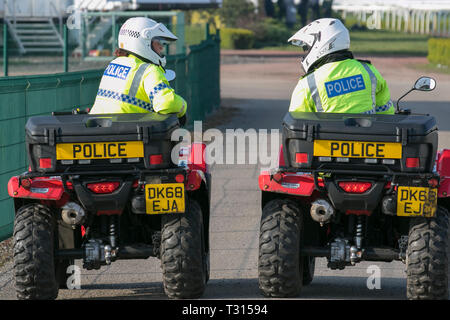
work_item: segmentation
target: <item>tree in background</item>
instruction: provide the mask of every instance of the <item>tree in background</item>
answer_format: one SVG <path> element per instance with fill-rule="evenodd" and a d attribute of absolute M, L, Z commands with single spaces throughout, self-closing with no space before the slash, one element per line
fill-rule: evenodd
<path fill-rule="evenodd" d="M 284 0 L 286 9 L 286 20 L 285 22 L 287 27 L 289 28 L 293 28 L 296 23 L 296 11 L 294 3 L 294 0 Z"/>
<path fill-rule="evenodd" d="M 254 21 L 256 16 L 255 6 L 248 0 L 224 0 L 222 4 L 222 8 L 218 9 L 218 13 L 226 26 L 231 27 L 245 27 Z"/>
<path fill-rule="evenodd" d="M 275 16 L 275 8 L 273 3 L 272 0 L 264 0 L 264 11 L 267 17 L 274 18 Z"/>
<path fill-rule="evenodd" d="M 332 17 L 332 6 L 333 0 L 323 0 L 321 5 L 318 0 L 301 0 L 297 8 L 298 13 L 301 18 L 301 23 L 303 27 L 310 22 L 323 17 Z M 312 17 L 308 20 L 309 9 L 311 8 Z"/>

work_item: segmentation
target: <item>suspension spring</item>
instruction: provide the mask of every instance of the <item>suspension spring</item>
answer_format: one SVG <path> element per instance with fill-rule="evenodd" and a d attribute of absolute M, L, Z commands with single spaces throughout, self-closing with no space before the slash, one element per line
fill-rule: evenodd
<path fill-rule="evenodd" d="M 110 244 L 113 249 L 116 248 L 116 218 L 115 216 L 111 216 L 110 218 L 109 231 Z"/>
<path fill-rule="evenodd" d="M 357 248 L 360 249 L 361 249 L 362 245 L 363 233 L 363 227 L 364 217 L 362 216 L 358 216 L 357 218 L 357 222 L 355 236 L 355 243 Z"/>

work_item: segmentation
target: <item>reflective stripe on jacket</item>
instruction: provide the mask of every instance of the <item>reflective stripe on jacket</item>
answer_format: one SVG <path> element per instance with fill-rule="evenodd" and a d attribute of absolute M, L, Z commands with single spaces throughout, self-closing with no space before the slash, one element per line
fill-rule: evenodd
<path fill-rule="evenodd" d="M 126 57 L 118 57 L 109 64 L 105 70 L 102 78 L 94 105 L 90 112 L 91 114 L 114 113 L 136 113 L 157 112 L 163 114 L 176 113 L 178 117 L 182 117 L 186 112 L 187 103 L 182 97 L 176 94 L 165 77 L 165 73 L 163 68 L 154 64 L 147 63 L 132 55 Z"/>
<path fill-rule="evenodd" d="M 392 102 L 390 98 L 390 93 L 387 84 L 375 67 L 370 64 L 353 59 L 347 59 L 340 61 L 327 63 L 317 69 L 313 72 L 300 79 L 292 95 L 289 111 L 308 112 L 354 113 L 373 113 L 394 114 L 395 110 Z"/>

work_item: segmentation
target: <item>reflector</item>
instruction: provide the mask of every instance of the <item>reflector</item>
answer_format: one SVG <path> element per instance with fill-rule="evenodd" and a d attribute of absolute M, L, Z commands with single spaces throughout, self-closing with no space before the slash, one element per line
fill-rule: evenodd
<path fill-rule="evenodd" d="M 163 159 L 162 155 L 150 155 L 150 164 L 153 165 L 158 165 L 163 163 Z"/>
<path fill-rule="evenodd" d="M 419 158 L 406 158 L 406 167 L 409 168 L 418 168 L 419 166 Z"/>
<path fill-rule="evenodd" d="M 309 162 L 308 161 L 308 154 L 306 153 L 296 153 L 296 163 L 300 164 L 305 163 Z"/>
<path fill-rule="evenodd" d="M 39 167 L 43 169 L 47 169 L 52 168 L 52 162 L 51 158 L 40 158 L 39 161 Z"/>

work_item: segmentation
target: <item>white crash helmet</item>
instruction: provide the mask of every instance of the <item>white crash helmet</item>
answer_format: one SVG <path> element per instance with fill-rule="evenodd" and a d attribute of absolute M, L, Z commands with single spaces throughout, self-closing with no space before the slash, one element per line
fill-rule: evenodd
<path fill-rule="evenodd" d="M 165 25 L 148 18 L 142 17 L 135 17 L 127 20 L 121 27 L 118 38 L 118 44 L 120 48 L 144 58 L 157 65 L 165 66 L 167 57 L 158 55 L 152 48 L 152 40 L 157 40 L 171 42 L 178 39 L 173 33 L 169 31 Z"/>
<path fill-rule="evenodd" d="M 348 49 L 350 48 L 350 38 L 348 30 L 340 20 L 331 18 L 323 18 L 312 22 L 295 33 L 288 41 L 297 46 L 301 46 L 305 50 L 306 54 L 302 60 L 302 64 L 305 72 L 308 72 L 310 67 L 319 59 L 333 52 Z"/>

